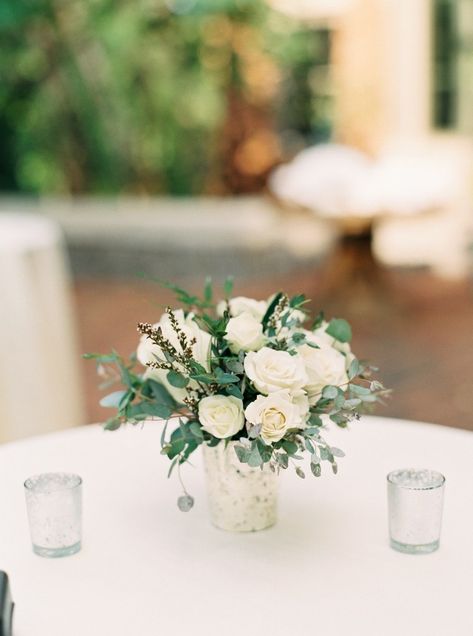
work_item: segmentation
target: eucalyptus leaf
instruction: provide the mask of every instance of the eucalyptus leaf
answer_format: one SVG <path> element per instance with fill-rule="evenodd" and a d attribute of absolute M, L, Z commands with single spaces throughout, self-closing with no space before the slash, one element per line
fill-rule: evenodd
<path fill-rule="evenodd" d="M 295 471 L 298 476 L 303 479 L 305 479 L 305 474 L 303 470 L 300 467 L 296 467 Z"/>
<path fill-rule="evenodd" d="M 351 380 L 357 376 L 359 374 L 360 370 L 360 365 L 359 361 L 355 358 L 351 361 L 348 371 L 348 376 L 349 380 Z"/>
<path fill-rule="evenodd" d="M 323 398 L 328 399 L 335 399 L 338 395 L 338 390 L 336 386 L 328 385 L 323 388 L 322 393 Z"/>
<path fill-rule="evenodd" d="M 340 342 L 345 343 L 350 342 L 352 338 L 352 331 L 350 325 L 345 319 L 333 318 L 326 329 L 326 333 L 334 338 Z"/>
<path fill-rule="evenodd" d="M 176 400 L 173 398 L 165 386 L 155 381 L 155 380 L 150 379 L 146 381 L 149 385 L 153 396 L 159 403 L 164 404 L 173 410 L 176 408 L 177 404 Z"/>
<path fill-rule="evenodd" d="M 224 284 L 223 289 L 225 298 L 227 298 L 227 299 L 231 296 L 233 289 L 234 284 L 234 280 L 233 276 L 228 276 L 225 281 Z"/>
<path fill-rule="evenodd" d="M 124 390 L 116 391 L 102 398 L 99 403 L 102 407 L 109 408 L 118 408 L 119 404 L 122 399 L 128 392 Z"/>
<path fill-rule="evenodd" d="M 104 429 L 109 431 L 113 431 L 118 429 L 121 425 L 121 420 L 118 418 L 111 418 L 106 421 L 106 422 L 104 426 Z"/>
<path fill-rule="evenodd" d="M 211 303 L 213 295 L 212 282 L 212 281 L 211 277 L 207 277 L 205 281 L 204 290 L 204 300 L 209 303 Z"/>
<path fill-rule="evenodd" d="M 215 370 L 215 379 L 218 384 L 228 384 L 241 382 L 238 376 L 232 373 L 226 373 L 222 371 L 218 366 Z"/>
<path fill-rule="evenodd" d="M 234 448 L 236 454 L 240 462 L 245 463 L 247 463 L 249 453 L 248 449 L 247 449 L 242 446 L 235 445 Z"/>
<path fill-rule="evenodd" d="M 194 436 L 195 437 L 200 440 L 203 440 L 204 438 L 203 432 L 201 427 L 198 422 L 194 421 L 193 421 L 189 423 L 189 429 Z"/>
<path fill-rule="evenodd" d="M 252 467 L 257 467 L 261 466 L 262 462 L 262 458 L 259 451 L 258 447 L 255 443 L 254 445 L 249 454 L 248 453 L 247 461 L 248 465 Z"/>
<path fill-rule="evenodd" d="M 183 495 L 178 498 L 177 503 L 179 510 L 183 512 L 187 512 L 191 510 L 192 509 L 194 505 L 194 501 L 193 497 L 187 494 Z"/>
<path fill-rule="evenodd" d="M 243 395 L 241 391 L 237 385 L 235 384 L 229 384 L 225 386 L 224 391 L 225 391 L 227 395 L 231 395 L 239 399 L 243 399 Z"/>
<path fill-rule="evenodd" d="M 171 386 L 178 388 L 185 388 L 189 382 L 189 378 L 176 371 L 172 370 L 166 374 L 167 380 Z"/>

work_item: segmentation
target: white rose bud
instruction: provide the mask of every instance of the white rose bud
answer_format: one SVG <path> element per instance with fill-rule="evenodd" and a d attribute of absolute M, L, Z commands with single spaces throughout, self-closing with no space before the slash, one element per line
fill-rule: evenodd
<path fill-rule="evenodd" d="M 213 395 L 202 398 L 199 404 L 199 419 L 203 429 L 219 439 L 229 438 L 242 429 L 244 424 L 243 401 L 233 396 Z"/>
<path fill-rule="evenodd" d="M 255 318 L 261 322 L 264 316 L 268 306 L 265 301 L 258 301 L 254 299 L 242 296 L 229 299 L 230 316 L 236 317 L 243 313 L 250 313 Z M 217 312 L 219 315 L 223 315 L 226 305 L 226 301 L 221 301 L 217 307 Z"/>
<path fill-rule="evenodd" d="M 232 352 L 237 353 L 241 350 L 246 351 L 255 351 L 261 348 L 265 342 L 262 325 L 260 321 L 255 318 L 252 314 L 245 312 L 238 316 L 229 320 L 226 329 L 226 338 Z"/>
<path fill-rule="evenodd" d="M 317 342 L 319 348 L 315 348 L 305 344 L 301 346 L 298 350 L 305 363 L 305 367 L 308 375 L 308 381 L 304 388 L 307 392 L 310 404 L 315 404 L 321 396 L 322 390 L 326 385 L 333 385 L 344 389 L 348 382 L 348 378 L 346 368 L 346 359 L 344 355 L 331 346 L 326 344 L 322 339 Z"/>
<path fill-rule="evenodd" d="M 258 396 L 255 401 L 249 404 L 245 411 L 246 420 L 256 426 L 261 425 L 260 434 L 261 438 L 268 444 L 281 440 L 289 429 L 302 427 L 304 423 L 301 413 L 300 405 L 295 403 L 288 391 L 272 392 L 269 396 Z"/>
<path fill-rule="evenodd" d="M 246 374 L 260 393 L 265 394 L 285 389 L 291 391 L 295 391 L 302 388 L 308 382 L 308 378 L 305 368 L 303 359 L 298 355 L 291 355 L 286 351 L 278 351 L 267 347 L 263 347 L 257 352 L 250 352 L 245 356 L 244 365 Z"/>

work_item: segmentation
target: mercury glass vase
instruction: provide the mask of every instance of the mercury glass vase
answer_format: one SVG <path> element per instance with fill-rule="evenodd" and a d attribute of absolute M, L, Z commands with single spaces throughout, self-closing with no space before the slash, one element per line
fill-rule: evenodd
<path fill-rule="evenodd" d="M 223 530 L 235 532 L 253 532 L 268 528 L 275 524 L 277 519 L 278 476 L 272 472 L 266 463 L 263 468 L 253 468 L 240 462 L 235 452 L 235 442 L 230 442 L 226 447 L 223 441 L 213 447 L 202 445 L 207 486 L 210 515 L 212 523 L 217 527 Z"/>

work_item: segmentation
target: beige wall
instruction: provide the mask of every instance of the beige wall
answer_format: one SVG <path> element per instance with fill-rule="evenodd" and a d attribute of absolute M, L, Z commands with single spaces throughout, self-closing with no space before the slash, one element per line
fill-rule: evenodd
<path fill-rule="evenodd" d="M 340 18 L 333 37 L 333 70 L 336 95 L 336 112 L 335 119 L 336 137 L 340 140 L 374 153 L 392 139 L 410 139 L 427 134 L 430 128 L 431 106 L 431 59 L 431 33 L 430 0 L 355 0 L 349 10 Z"/>

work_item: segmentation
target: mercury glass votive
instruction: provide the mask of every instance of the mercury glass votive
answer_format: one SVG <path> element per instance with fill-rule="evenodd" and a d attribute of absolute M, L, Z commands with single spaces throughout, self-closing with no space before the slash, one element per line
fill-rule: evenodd
<path fill-rule="evenodd" d="M 399 551 L 412 554 L 430 553 L 438 549 L 439 545 L 442 515 L 445 478 L 441 473 L 430 470 L 400 469 L 389 473 L 387 477 L 390 543 L 391 547 Z"/>
<path fill-rule="evenodd" d="M 78 475 L 66 473 L 46 473 L 31 477 L 25 481 L 24 485 L 28 518 L 33 550 L 38 555 L 51 558 L 67 556 L 77 553 L 81 548 L 82 500 L 82 479 Z"/>

